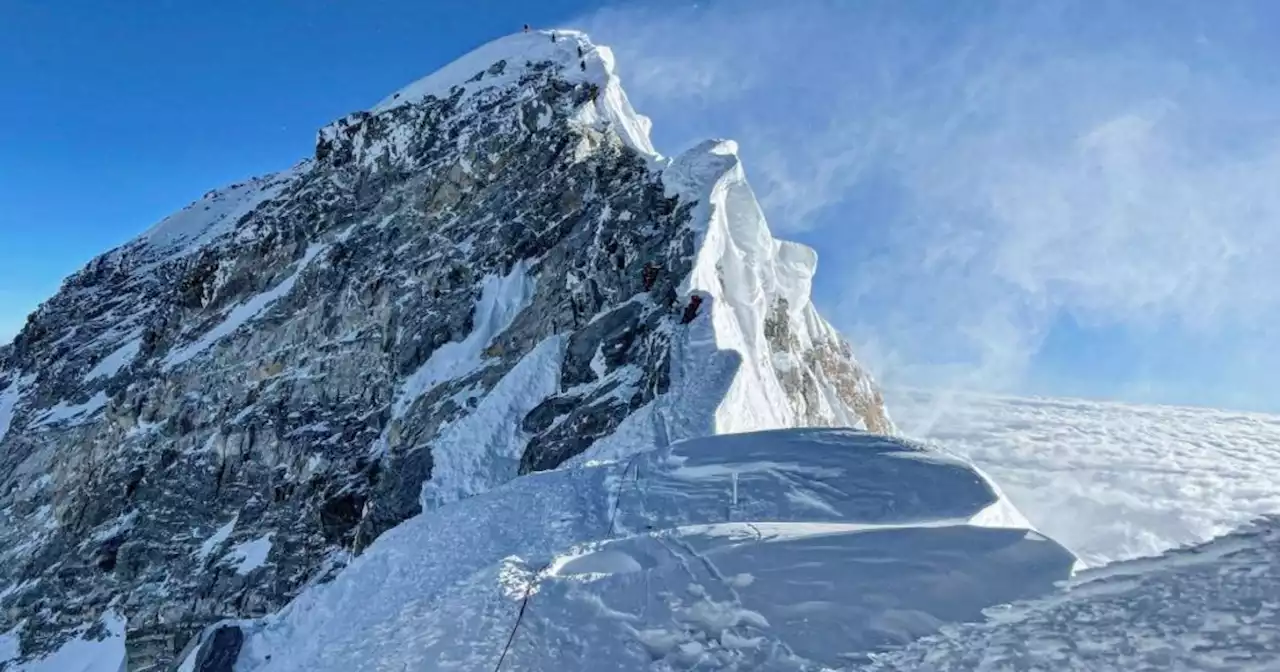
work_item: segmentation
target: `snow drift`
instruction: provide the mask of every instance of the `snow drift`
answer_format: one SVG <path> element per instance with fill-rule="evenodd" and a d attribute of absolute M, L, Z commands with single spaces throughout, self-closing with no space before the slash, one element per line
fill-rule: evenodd
<path fill-rule="evenodd" d="M 936 631 L 942 623 L 977 619 L 985 607 L 1045 592 L 1070 574 L 1075 558 L 1061 546 L 1026 528 L 986 526 L 1006 504 L 989 482 L 965 462 L 913 443 L 850 430 L 811 429 L 724 436 L 685 442 L 620 461 L 527 476 L 495 490 L 421 515 L 386 533 L 329 584 L 309 589 L 277 616 L 236 626 L 246 633 L 236 669 L 243 672 L 451 669 L 575 670 L 618 669 L 816 669 Z"/>
<path fill-rule="evenodd" d="M 1220 670 L 1269 672 L 1280 667 L 1280 517 L 1266 516 L 1204 544 L 1170 551 L 1159 557 L 1132 560 L 1081 573 L 1058 593 L 992 610 L 987 622 L 945 627 L 942 632 L 880 656 L 864 669 L 871 671 L 928 670 L 932 672 L 983 672 L 1001 670 L 1084 672 L 1142 670 Z"/>

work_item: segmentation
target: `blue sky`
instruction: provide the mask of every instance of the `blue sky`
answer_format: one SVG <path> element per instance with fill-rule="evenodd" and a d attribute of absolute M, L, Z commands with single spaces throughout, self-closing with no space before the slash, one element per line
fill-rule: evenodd
<path fill-rule="evenodd" d="M 1062 0 L 953 3 L 941 0 L 636 2 L 277 2 L 206 3 L 7 2 L 0 11 L 0 78 L 10 104 L 0 107 L 0 338 L 11 336 L 31 309 L 81 264 L 214 187 L 286 166 L 311 151 L 315 129 L 390 92 L 489 39 L 530 24 L 583 26 L 616 51 L 626 87 L 638 109 L 652 117 L 658 148 L 672 154 L 704 137 L 734 137 L 776 234 L 809 243 L 821 254 L 816 300 L 887 383 L 1278 410 L 1280 243 L 1280 87 L 1269 31 L 1280 14 L 1269 2 Z"/>

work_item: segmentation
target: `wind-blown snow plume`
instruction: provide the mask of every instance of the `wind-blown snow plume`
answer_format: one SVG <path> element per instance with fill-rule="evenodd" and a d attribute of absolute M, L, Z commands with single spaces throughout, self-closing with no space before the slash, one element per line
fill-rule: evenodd
<path fill-rule="evenodd" d="M 1280 89 L 1267 74 L 1273 48 L 1261 27 L 1277 19 L 1272 3 L 1162 3 L 1160 7 L 1078 0 L 948 5 L 932 2 L 714 1 L 690 7 L 638 6 L 601 10 L 588 20 L 593 33 L 610 42 L 627 65 L 630 94 L 656 119 L 661 144 L 686 143 L 704 134 L 731 135 L 741 141 L 757 192 L 776 229 L 805 237 L 844 271 L 821 282 L 816 293 L 890 382 L 1124 395 L 1148 400 L 1271 406 L 1280 403 L 1265 372 L 1280 369 L 1280 357 L 1268 346 L 1279 323 L 1280 198 L 1269 179 L 1280 165 Z M 1096 343 L 1110 354 L 1105 367 L 1086 349 Z"/>

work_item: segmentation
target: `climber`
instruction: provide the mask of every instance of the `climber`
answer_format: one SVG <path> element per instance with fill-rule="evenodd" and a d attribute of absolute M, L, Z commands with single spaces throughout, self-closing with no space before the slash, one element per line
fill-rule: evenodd
<path fill-rule="evenodd" d="M 553 43 L 557 42 L 557 33 L 553 30 L 550 34 L 550 38 Z"/>
<path fill-rule="evenodd" d="M 659 267 L 652 262 L 647 262 L 642 272 L 642 279 L 645 291 L 650 291 L 655 283 L 659 273 Z"/>
<path fill-rule="evenodd" d="M 579 46 L 577 46 L 577 53 L 580 58 L 584 58 L 584 53 L 582 48 L 579 44 Z"/>
<path fill-rule="evenodd" d="M 530 28 L 529 24 L 524 24 L 523 27 L 523 32 L 527 34 L 530 30 Z"/>
<path fill-rule="evenodd" d="M 580 67 L 583 72 L 587 71 L 586 70 L 586 66 L 585 59 L 580 61 Z"/>
<path fill-rule="evenodd" d="M 699 307 L 702 301 L 702 297 L 696 294 L 690 297 L 690 301 L 688 305 L 685 309 L 681 321 L 682 324 L 687 324 L 697 317 Z"/>

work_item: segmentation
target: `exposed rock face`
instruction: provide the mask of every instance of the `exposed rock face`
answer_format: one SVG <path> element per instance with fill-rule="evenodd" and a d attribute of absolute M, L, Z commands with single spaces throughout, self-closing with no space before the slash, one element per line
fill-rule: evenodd
<path fill-rule="evenodd" d="M 71 277 L 0 355 L 0 633 L 18 628 L 24 658 L 40 657 L 111 611 L 127 619 L 129 670 L 163 669 L 196 633 L 219 620 L 270 614 L 310 583 L 325 580 L 382 532 L 423 510 L 478 493 L 524 473 L 705 434 L 792 425 L 849 425 L 890 431 L 879 394 L 839 336 L 818 316 L 807 298 L 812 252 L 770 238 L 762 218 L 747 232 L 734 212 L 759 208 L 741 198 L 715 200 L 742 171 L 722 142 L 667 162 L 651 152 L 645 120 L 630 109 L 605 50 L 572 33 L 555 43 L 533 33 L 500 40 L 368 111 L 350 115 L 320 131 L 314 157 L 282 173 L 215 191 Z M 689 325 L 679 319 L 693 294 L 707 299 Z M 661 269 L 646 291 L 646 263 Z"/>

